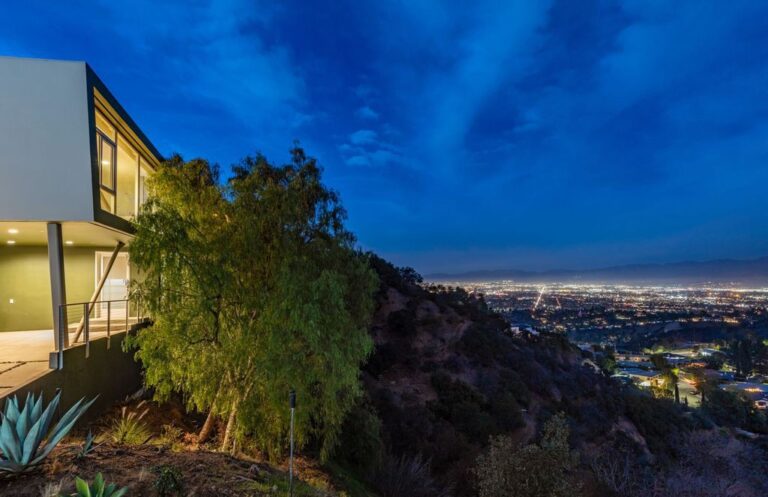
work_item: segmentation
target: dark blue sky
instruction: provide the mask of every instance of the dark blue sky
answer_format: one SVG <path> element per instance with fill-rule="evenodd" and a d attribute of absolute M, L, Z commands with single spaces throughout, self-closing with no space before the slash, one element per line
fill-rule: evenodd
<path fill-rule="evenodd" d="M 325 165 L 327 182 L 340 192 L 361 245 L 424 272 L 506 267 L 533 269 L 768 255 L 768 2 L 756 1 L 529 1 L 525 2 L 313 1 L 251 2 L 247 1 L 119 2 L 15 2 L 0 14 L 0 54 L 87 60 L 163 153 L 179 152 L 187 158 L 202 156 L 227 166 L 246 154 L 262 151 L 274 161 L 283 161 L 294 138 Z"/>

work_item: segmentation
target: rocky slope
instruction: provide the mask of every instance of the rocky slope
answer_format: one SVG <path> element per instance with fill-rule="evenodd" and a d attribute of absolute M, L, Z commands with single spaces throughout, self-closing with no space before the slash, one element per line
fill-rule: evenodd
<path fill-rule="evenodd" d="M 581 453 L 585 489 L 596 495 L 611 495 L 604 482 L 597 481 L 590 465 L 606 454 L 618 454 L 639 467 L 655 471 L 674 463 L 679 454 L 678 448 L 689 433 L 706 427 L 706 421 L 672 404 L 620 387 L 590 365 L 587 357 L 560 336 L 527 336 L 510 334 L 506 322 L 486 307 L 482 297 L 470 295 L 458 288 L 425 287 L 413 270 L 401 270 L 374 256 L 373 265 L 382 280 L 372 331 L 376 349 L 364 370 L 363 379 L 368 398 L 367 411 L 381 419 L 383 444 L 395 456 L 410 455 L 426 460 L 442 488 L 455 495 L 474 495 L 472 467 L 476 458 L 493 435 L 510 434 L 523 444 L 536 438 L 544 421 L 557 412 L 565 413 L 571 425 L 571 444 Z"/>

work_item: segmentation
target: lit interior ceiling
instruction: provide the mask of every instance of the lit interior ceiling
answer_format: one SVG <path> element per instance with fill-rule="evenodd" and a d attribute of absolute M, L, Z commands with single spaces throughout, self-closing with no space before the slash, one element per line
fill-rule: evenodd
<path fill-rule="evenodd" d="M 132 239 L 130 235 L 93 223 L 81 222 L 62 222 L 62 238 L 66 246 L 113 247 L 120 241 L 127 243 Z M 24 222 L 0 221 L 0 246 L 16 245 L 21 246 L 47 245 L 46 222 Z"/>

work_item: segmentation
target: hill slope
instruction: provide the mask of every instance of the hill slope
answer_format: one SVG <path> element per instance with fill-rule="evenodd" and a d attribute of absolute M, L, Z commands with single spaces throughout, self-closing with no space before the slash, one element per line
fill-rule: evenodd
<path fill-rule="evenodd" d="M 363 375 L 370 410 L 381 419 L 384 444 L 394 456 L 411 455 L 427 460 L 438 483 L 452 495 L 475 495 L 472 468 L 476 458 L 494 435 L 509 434 L 521 445 L 536 439 L 544 421 L 562 411 L 570 421 L 572 446 L 581 452 L 583 474 L 573 476 L 599 495 L 612 495 L 604 482 L 598 480 L 588 466 L 604 457 L 620 454 L 637 470 L 654 478 L 673 469 L 690 435 L 707 426 L 707 422 L 667 400 L 656 399 L 620 386 L 593 368 L 582 353 L 560 336 L 511 336 L 503 319 L 488 309 L 483 301 L 460 289 L 436 287 L 424 288 L 415 272 L 396 268 L 377 257 L 373 263 L 382 280 L 372 332 L 376 347 Z"/>

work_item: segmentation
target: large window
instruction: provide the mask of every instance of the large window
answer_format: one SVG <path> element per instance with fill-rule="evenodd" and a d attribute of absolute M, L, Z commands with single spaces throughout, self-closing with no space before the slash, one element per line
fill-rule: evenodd
<path fill-rule="evenodd" d="M 95 118 L 97 132 L 96 137 L 99 171 L 100 206 L 102 210 L 129 219 L 134 216 L 146 199 L 146 179 L 151 173 L 151 168 L 148 161 L 140 154 L 130 140 L 111 123 L 103 113 L 96 111 Z"/>
<path fill-rule="evenodd" d="M 116 170 L 116 130 L 98 111 L 96 114 L 98 162 L 99 168 L 101 209 L 113 213 L 115 212 L 115 198 L 116 186 L 115 182 Z"/>
<path fill-rule="evenodd" d="M 117 150 L 117 164 L 116 179 L 117 189 L 116 214 L 121 217 L 130 218 L 136 214 L 137 202 L 137 176 L 139 172 L 139 155 L 131 145 L 121 136 L 119 136 Z"/>

